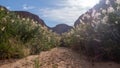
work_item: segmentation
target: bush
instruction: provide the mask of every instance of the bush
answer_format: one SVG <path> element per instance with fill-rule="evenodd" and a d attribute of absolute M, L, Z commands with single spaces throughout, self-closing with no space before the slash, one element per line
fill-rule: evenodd
<path fill-rule="evenodd" d="M 48 50 L 59 45 L 59 41 L 60 39 L 59 35 L 56 35 L 58 34 L 51 32 L 53 31 L 48 30 L 46 26 L 41 26 L 43 25 L 39 24 L 36 22 L 28 18 L 23 18 L 13 12 L 10 12 L 6 10 L 3 8 L 2 7 L 2 11 L 0 7 L 0 59 L 11 58 L 20 58 L 26 56 L 30 54 L 37 54 L 41 52 L 39 51 Z"/>
<path fill-rule="evenodd" d="M 101 17 L 101 22 L 99 23 L 95 26 L 91 25 L 91 23 L 86 23 L 82 24 L 82 23 L 76 26 L 71 32 L 67 33 L 62 37 L 66 39 L 65 42 L 64 40 L 65 44 L 69 44 L 71 48 L 86 56 L 90 59 L 94 59 L 94 61 L 118 61 L 119 63 L 120 59 L 120 52 L 119 54 L 120 50 L 120 19 L 119 12 L 113 12 L 115 13 L 111 13 L 107 15 L 108 17 L 108 21 L 105 23 L 102 22 L 102 18 Z"/>

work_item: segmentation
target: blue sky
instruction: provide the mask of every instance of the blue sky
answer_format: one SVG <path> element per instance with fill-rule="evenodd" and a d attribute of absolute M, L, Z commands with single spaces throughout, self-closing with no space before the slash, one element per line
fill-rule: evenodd
<path fill-rule="evenodd" d="M 91 8 L 100 1 L 98 0 L 0 0 L 0 5 L 4 6 L 13 11 L 28 11 L 37 15 L 42 19 L 43 19 L 48 26 L 52 27 L 58 24 L 63 23 L 61 24 L 65 23 L 63 24 L 73 25 L 75 21 L 76 21 L 79 16 Z"/>

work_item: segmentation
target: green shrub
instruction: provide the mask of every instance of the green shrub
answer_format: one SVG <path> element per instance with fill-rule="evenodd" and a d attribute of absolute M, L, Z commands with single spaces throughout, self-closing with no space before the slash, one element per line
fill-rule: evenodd
<path fill-rule="evenodd" d="M 59 39 L 60 39 L 59 35 L 56 34 L 49 30 L 48 29 L 46 26 L 41 26 L 43 25 L 39 24 L 36 22 L 28 18 L 23 18 L 13 12 L 10 12 L 4 9 L 3 7 L 2 11 L 0 7 L 0 59 L 9 58 L 20 58 L 26 56 L 30 54 L 37 54 L 41 52 L 39 51 L 48 50 L 54 47 L 56 47 L 59 43 Z"/>
<path fill-rule="evenodd" d="M 108 21 L 105 23 L 102 22 L 102 18 L 101 17 L 101 22 L 96 25 L 95 27 L 90 23 L 86 23 L 82 24 L 82 23 L 75 27 L 71 32 L 67 33 L 64 36 L 63 34 L 63 39 L 67 39 L 63 42 L 65 42 L 65 44 L 69 44 L 71 48 L 86 56 L 90 59 L 94 59 L 96 61 L 120 61 L 120 17 L 119 12 L 113 12 L 115 13 L 111 13 L 107 15 L 108 17 Z"/>

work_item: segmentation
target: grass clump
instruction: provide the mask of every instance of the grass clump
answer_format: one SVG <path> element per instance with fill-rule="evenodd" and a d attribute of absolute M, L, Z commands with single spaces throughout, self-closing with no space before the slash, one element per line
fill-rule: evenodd
<path fill-rule="evenodd" d="M 21 58 L 31 54 L 37 54 L 41 52 L 42 51 L 48 50 L 54 47 L 55 47 L 59 44 L 59 40 L 60 38 L 58 34 L 54 33 L 45 26 L 43 26 L 37 22 L 29 18 L 25 18 L 21 17 L 17 14 L 13 12 L 11 12 L 2 7 L 0 7 L 0 59 L 13 58 Z"/>

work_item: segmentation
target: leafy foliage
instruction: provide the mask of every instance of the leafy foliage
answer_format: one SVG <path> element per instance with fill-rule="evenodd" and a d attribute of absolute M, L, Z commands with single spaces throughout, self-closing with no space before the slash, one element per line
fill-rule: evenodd
<path fill-rule="evenodd" d="M 59 39 L 60 39 L 59 35 L 56 34 L 49 30 L 48 30 L 46 26 L 42 26 L 36 22 L 28 18 L 22 18 L 18 15 L 13 12 L 8 11 L 3 8 L 0 8 L 0 59 L 9 58 L 20 58 L 26 56 L 30 54 L 36 54 L 43 50 L 48 50 L 59 45 Z"/>
<path fill-rule="evenodd" d="M 64 43 L 70 45 L 71 48 L 78 51 L 79 52 L 81 52 L 79 53 L 85 55 L 90 59 L 91 59 L 95 61 L 100 61 L 102 60 L 107 61 L 111 60 L 116 61 L 120 61 L 120 13 L 119 15 L 120 11 L 118 10 L 112 13 L 106 14 L 105 15 L 107 16 L 108 20 L 107 19 L 106 23 L 101 20 L 103 20 L 101 16 L 101 18 L 100 22 L 96 22 L 96 24 L 94 25 L 91 23 L 82 23 L 78 25 L 68 33 L 63 34 L 63 37 L 61 38 L 65 39 Z"/>

